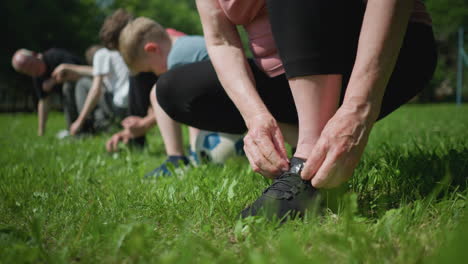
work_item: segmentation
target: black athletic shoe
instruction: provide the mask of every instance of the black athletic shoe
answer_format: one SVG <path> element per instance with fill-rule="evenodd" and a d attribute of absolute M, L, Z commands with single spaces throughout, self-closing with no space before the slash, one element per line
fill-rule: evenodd
<path fill-rule="evenodd" d="M 290 216 L 291 218 L 303 216 L 306 210 L 313 206 L 316 201 L 318 193 L 317 189 L 312 187 L 310 181 L 301 180 L 300 173 L 303 167 L 304 160 L 293 157 L 290 161 L 290 167 L 289 171 L 283 173 L 277 178 L 273 182 L 254 203 L 241 212 L 241 217 L 245 218 L 249 216 L 263 215 L 270 219 L 276 218 L 284 221 L 286 216 Z"/>

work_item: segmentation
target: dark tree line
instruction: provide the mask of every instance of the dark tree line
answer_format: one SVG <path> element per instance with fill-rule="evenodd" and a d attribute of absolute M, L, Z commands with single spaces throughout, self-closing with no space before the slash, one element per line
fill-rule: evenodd
<path fill-rule="evenodd" d="M 60 47 L 65 48 L 82 57 L 86 47 L 98 42 L 98 33 L 104 18 L 117 8 L 123 7 L 137 16 L 145 16 L 155 19 L 163 25 L 175 28 L 189 34 L 201 34 L 202 30 L 196 9 L 194 0 L 62 0 L 16 0 L 14 1 L 0 1 L 0 21 L 3 26 L 0 55 L 0 109 L 4 101 L 25 103 L 27 98 L 31 102 L 32 94 L 30 87 L 31 79 L 15 73 L 10 64 L 12 54 L 18 48 L 22 47 L 38 51 L 42 51 L 52 47 Z M 437 72 L 426 97 L 429 100 L 434 98 L 434 90 L 442 85 L 454 88 L 456 67 L 456 32 L 459 26 L 465 26 L 468 32 L 468 0 L 425 0 L 432 16 L 440 53 L 440 58 Z"/>

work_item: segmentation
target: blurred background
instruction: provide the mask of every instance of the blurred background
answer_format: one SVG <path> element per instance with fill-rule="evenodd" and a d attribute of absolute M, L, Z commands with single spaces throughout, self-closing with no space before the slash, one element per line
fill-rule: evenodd
<path fill-rule="evenodd" d="M 27 76 L 16 73 L 11 66 L 11 58 L 15 50 L 19 48 L 25 48 L 37 51 L 43 51 L 51 47 L 64 48 L 84 58 L 84 51 L 91 45 L 99 42 L 98 36 L 99 30 L 106 16 L 110 14 L 117 8 L 123 8 L 137 16 L 146 16 L 156 20 L 164 26 L 174 28 L 189 34 L 202 34 L 202 29 L 196 9 L 194 0 L 52 0 L 16 0 L 14 1 L 0 1 L 0 25 L 4 26 L 0 40 L 0 112 L 34 111 L 36 106 L 36 98 L 31 88 L 32 80 Z M 425 0 L 426 5 L 432 17 L 439 51 L 439 57 L 438 66 L 433 80 L 428 88 L 414 102 L 424 103 L 433 102 L 455 102 L 455 93 L 457 85 L 457 61 L 459 53 L 459 29 L 463 28 L 468 32 L 468 0 Z M 464 69 L 463 97 L 468 99 L 468 67 Z M 468 51 L 468 33 L 464 33 L 465 42 L 464 49 Z"/>

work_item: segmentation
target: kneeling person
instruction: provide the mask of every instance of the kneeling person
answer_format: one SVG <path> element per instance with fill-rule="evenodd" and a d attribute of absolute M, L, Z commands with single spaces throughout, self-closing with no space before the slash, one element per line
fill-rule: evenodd
<path fill-rule="evenodd" d="M 57 91 L 63 95 L 63 108 L 68 128 L 78 115 L 75 102 L 74 93 L 76 82 L 80 79 L 79 75 L 68 73 L 53 77 L 53 73 L 60 65 L 65 63 L 79 65 L 85 65 L 84 61 L 75 55 L 64 49 L 56 48 L 51 48 L 42 53 L 38 53 L 25 49 L 20 49 L 16 51 L 12 59 L 12 65 L 15 70 L 32 77 L 34 86 L 34 91 L 38 99 L 38 135 L 42 136 L 45 131 L 48 113 L 49 99 L 51 94 Z M 80 80 L 82 82 L 87 80 Z"/>
<path fill-rule="evenodd" d="M 93 60 L 93 68 L 92 72 L 93 78 L 92 84 L 89 90 L 84 92 L 88 95 L 82 97 L 84 101 L 78 117 L 73 123 L 70 128 L 70 134 L 75 135 L 80 131 L 93 110 L 100 101 L 106 103 L 100 103 L 100 106 L 105 105 L 107 109 L 102 113 L 108 116 L 100 118 L 102 124 L 97 124 L 100 129 L 105 129 L 114 121 L 120 120 L 127 114 L 129 83 L 129 71 L 120 54 L 116 51 L 111 51 L 105 48 L 100 48 L 95 54 Z"/>
<path fill-rule="evenodd" d="M 169 70 L 189 64 L 202 61 L 209 59 L 203 36 L 180 36 L 169 34 L 166 31 L 160 24 L 148 18 L 140 17 L 128 23 L 121 33 L 119 40 L 119 49 L 126 63 L 133 72 L 153 72 L 159 76 Z M 154 110 L 155 116 L 165 145 L 165 149 L 169 159 L 146 176 L 166 175 L 170 174 L 167 164 L 172 163 L 176 168 L 180 163 L 187 164 L 190 162 L 184 152 L 181 128 L 180 124 L 171 119 L 161 108 L 158 103 L 155 96 L 155 90 L 159 82 L 159 80 L 151 92 L 151 100 Z M 198 133 L 197 129 L 189 127 L 190 139 L 190 144 L 193 148 Z"/>

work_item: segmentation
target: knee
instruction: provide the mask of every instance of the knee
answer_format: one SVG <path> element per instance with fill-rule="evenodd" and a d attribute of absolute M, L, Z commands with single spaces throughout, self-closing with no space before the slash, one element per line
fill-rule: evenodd
<path fill-rule="evenodd" d="M 150 94 L 150 102 L 153 108 L 155 108 L 157 106 L 156 93 L 156 89 L 157 85 L 155 84 L 151 90 L 149 96 Z"/>

